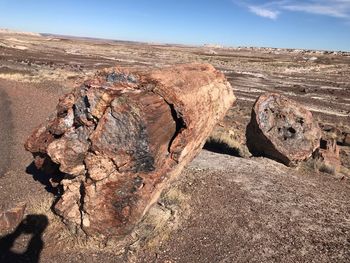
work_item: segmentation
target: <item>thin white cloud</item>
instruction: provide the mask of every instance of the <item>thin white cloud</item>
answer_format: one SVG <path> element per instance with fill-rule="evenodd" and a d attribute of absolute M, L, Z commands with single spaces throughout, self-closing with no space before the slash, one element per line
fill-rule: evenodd
<path fill-rule="evenodd" d="M 270 1 L 266 3 L 262 4 L 256 4 L 257 1 L 249 0 L 233 0 L 233 2 L 241 6 L 245 6 L 251 12 L 259 16 L 275 20 L 284 12 L 301 12 L 316 15 L 320 15 L 350 20 L 350 0 L 288 0 Z"/>
<path fill-rule="evenodd" d="M 270 10 L 266 8 L 258 6 L 248 6 L 249 10 L 253 13 L 254 13 L 259 16 L 275 20 L 278 16 L 279 15 L 279 11 L 276 11 Z"/>
<path fill-rule="evenodd" d="M 332 5 L 332 3 L 331 3 L 327 5 L 313 4 L 307 4 L 291 5 L 287 5 L 281 6 L 281 8 L 287 10 L 292 11 L 296 11 L 314 14 L 320 15 L 324 15 L 333 17 L 344 18 L 349 17 L 349 14 L 345 11 L 348 11 L 344 8 L 340 8 L 339 5 Z"/>

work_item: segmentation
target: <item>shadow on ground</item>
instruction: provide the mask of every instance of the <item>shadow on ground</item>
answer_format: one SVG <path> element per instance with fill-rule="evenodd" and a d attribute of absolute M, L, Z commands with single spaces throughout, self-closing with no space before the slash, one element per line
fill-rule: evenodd
<path fill-rule="evenodd" d="M 26 262 L 35 263 L 39 262 L 41 252 L 44 246 L 44 241 L 43 243 L 42 236 L 44 231 L 48 225 L 48 220 L 47 216 L 39 214 L 39 215 L 31 214 L 33 215 L 27 215 L 13 232 L 4 236 L 0 238 L 0 262 L 5 263 L 9 263 Z M 15 252 L 11 249 L 13 249 L 17 240 L 19 239 L 21 235 L 31 235 L 30 239 L 26 247 L 26 250 L 22 253 Z"/>
<path fill-rule="evenodd" d="M 232 148 L 225 143 L 223 142 L 211 141 L 207 141 L 204 146 L 203 149 L 207 150 L 211 152 L 222 154 L 225 154 L 233 156 L 240 157 L 240 153 L 239 153 L 238 149 L 236 149 Z"/>
<path fill-rule="evenodd" d="M 47 192 L 51 193 L 56 196 L 61 194 L 61 188 L 59 185 L 60 179 L 61 181 L 64 176 L 64 174 L 58 171 L 53 172 L 49 172 L 49 173 L 39 169 L 35 166 L 34 162 L 32 162 L 26 169 L 26 173 L 31 175 L 35 181 L 37 181 L 44 185 Z"/>

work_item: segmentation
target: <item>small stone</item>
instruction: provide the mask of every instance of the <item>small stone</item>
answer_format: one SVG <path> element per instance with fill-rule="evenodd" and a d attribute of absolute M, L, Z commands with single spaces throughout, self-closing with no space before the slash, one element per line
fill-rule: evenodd
<path fill-rule="evenodd" d="M 13 229 L 14 228 L 22 221 L 24 214 L 26 206 L 26 204 L 24 203 L 18 203 L 17 206 L 9 210 L 0 213 L 0 232 L 8 231 Z"/>
<path fill-rule="evenodd" d="M 345 146 L 350 146 L 350 133 L 349 133 L 345 134 L 345 135 L 343 143 Z"/>

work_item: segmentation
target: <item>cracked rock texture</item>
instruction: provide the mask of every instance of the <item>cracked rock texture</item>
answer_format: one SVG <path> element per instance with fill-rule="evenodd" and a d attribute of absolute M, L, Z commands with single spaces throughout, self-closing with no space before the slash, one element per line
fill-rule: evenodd
<path fill-rule="evenodd" d="M 207 64 L 186 64 L 160 70 L 146 71 L 142 72 L 119 68 L 107 69 L 97 73 L 93 79 L 86 81 L 72 92 L 61 98 L 53 115 L 28 138 L 24 148 L 33 153 L 36 166 L 52 171 L 55 166 L 64 173 L 61 183 L 63 187 L 63 194 L 55 205 L 55 210 L 63 219 L 66 224 L 75 229 L 82 229 L 87 235 L 114 236 L 124 236 L 130 232 L 152 204 L 157 200 L 163 188 L 180 173 L 184 166 L 190 162 L 199 152 L 216 123 L 223 118 L 226 112 L 235 100 L 231 87 L 222 73 Z"/>
<path fill-rule="evenodd" d="M 246 134 L 247 140 L 247 145 L 250 151 L 255 155 L 262 155 L 279 161 L 289 166 L 294 165 L 301 161 L 309 158 L 312 154 L 320 145 L 321 131 L 316 121 L 314 121 L 312 114 L 300 104 L 282 95 L 273 93 L 267 93 L 259 96 L 254 105 L 251 116 L 251 120 L 247 128 Z"/>

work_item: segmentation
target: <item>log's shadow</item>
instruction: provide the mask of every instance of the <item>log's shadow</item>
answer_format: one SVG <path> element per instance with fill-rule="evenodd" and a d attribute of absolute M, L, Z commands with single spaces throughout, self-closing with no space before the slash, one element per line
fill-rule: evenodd
<path fill-rule="evenodd" d="M 225 154 L 233 156 L 240 157 L 240 155 L 239 150 L 231 147 L 230 146 L 223 142 L 211 141 L 207 141 L 203 147 L 203 149 L 213 152 L 221 154 Z"/>
<path fill-rule="evenodd" d="M 46 171 L 39 169 L 36 167 L 34 162 L 32 162 L 26 169 L 26 173 L 31 175 L 35 181 L 37 181 L 44 185 L 47 192 L 51 193 L 56 196 L 60 195 L 62 190 L 59 185 L 59 183 L 65 175 L 62 173 L 58 170 L 59 169 L 48 172 L 44 172 Z"/>
<path fill-rule="evenodd" d="M 35 263 L 39 262 L 41 252 L 44 246 L 44 241 L 43 243 L 42 236 L 44 231 L 48 225 L 48 220 L 47 216 L 39 214 L 40 215 L 27 215 L 13 232 L 4 236 L 0 237 L 0 262 L 5 263 L 9 263 L 26 262 Z M 30 242 L 29 241 L 25 251 L 22 253 L 13 252 L 11 249 L 14 245 L 15 241 L 23 234 L 31 234 Z"/>

